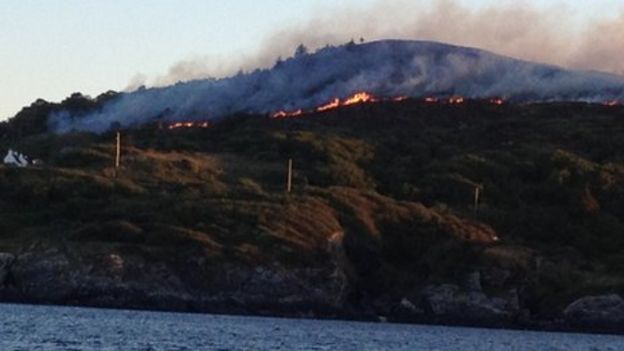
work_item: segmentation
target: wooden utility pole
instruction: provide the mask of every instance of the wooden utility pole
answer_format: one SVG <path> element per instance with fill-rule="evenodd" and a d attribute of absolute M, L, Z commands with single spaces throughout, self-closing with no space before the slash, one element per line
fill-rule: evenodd
<path fill-rule="evenodd" d="M 116 151 L 115 164 L 115 168 L 116 170 L 119 169 L 121 161 L 121 135 L 119 131 L 116 134 Z"/>
<path fill-rule="evenodd" d="M 292 187 L 293 167 L 293 160 L 289 158 L 288 165 L 287 185 L 286 189 L 287 193 L 291 193 L 292 191 Z"/>
<path fill-rule="evenodd" d="M 474 200 L 474 206 L 475 212 L 478 212 L 479 210 L 480 201 L 481 193 L 483 189 L 483 187 L 482 185 L 478 185 L 475 187 Z"/>

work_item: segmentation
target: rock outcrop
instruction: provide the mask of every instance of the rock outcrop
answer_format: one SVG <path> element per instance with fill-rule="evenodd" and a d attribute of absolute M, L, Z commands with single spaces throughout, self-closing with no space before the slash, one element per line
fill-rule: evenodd
<path fill-rule="evenodd" d="M 89 306 L 225 313 L 300 316 L 330 316 L 339 317 L 343 314 L 347 289 L 343 274 L 336 273 L 339 269 L 330 262 L 326 266 L 305 268 L 286 268 L 278 264 L 259 266 L 247 264 L 242 262 L 213 265 L 199 258 L 188 258 L 180 263 L 180 257 L 169 257 L 170 262 L 155 261 L 141 255 L 119 252 L 103 253 L 98 251 L 78 253 L 55 247 L 34 246 L 16 256 L 7 253 L 0 255 L 0 297 L 4 301 L 36 303 L 84 305 Z"/>
<path fill-rule="evenodd" d="M 12 283 L 11 269 L 11 265 L 15 262 L 15 255 L 8 253 L 0 253 L 0 287 L 4 287 Z"/>
<path fill-rule="evenodd" d="M 427 315 L 440 322 L 456 321 L 461 323 L 470 324 L 478 323 L 482 325 L 501 325 L 512 324 L 521 313 L 516 296 L 511 293 L 507 296 L 501 297 L 491 297 L 480 291 L 467 291 L 455 285 L 449 284 L 434 286 L 428 286 L 422 292 L 422 303 Z"/>
<path fill-rule="evenodd" d="M 517 288 L 511 288 L 505 293 L 492 294 L 485 291 L 482 285 L 492 285 L 488 280 L 504 281 L 508 274 L 495 273 L 496 279 L 478 272 L 468 274 L 462 285 L 450 284 L 432 284 L 413 288 L 412 292 L 399 297 L 387 295 L 372 297 L 358 290 L 353 270 L 342 248 L 342 235 L 335 235 L 329 243 L 329 260 L 306 267 L 288 267 L 276 262 L 260 265 L 241 262 L 212 262 L 203 256 L 152 258 L 148 255 L 100 246 L 79 252 L 70 248 L 38 243 L 16 254 L 0 253 L 0 297 L 2 301 L 33 303 L 62 304 L 117 308 L 128 308 L 294 317 L 337 318 L 496 327 L 525 327 L 620 332 L 624 331 L 624 299 L 618 295 L 587 297 L 574 302 L 564 310 L 565 324 L 532 320 L 527 310 L 521 305 Z"/>
<path fill-rule="evenodd" d="M 564 316 L 567 323 L 573 326 L 590 329 L 611 330 L 616 331 L 624 328 L 624 299 L 619 295 L 614 294 L 610 295 L 596 296 L 585 297 L 575 301 L 564 310 Z"/>

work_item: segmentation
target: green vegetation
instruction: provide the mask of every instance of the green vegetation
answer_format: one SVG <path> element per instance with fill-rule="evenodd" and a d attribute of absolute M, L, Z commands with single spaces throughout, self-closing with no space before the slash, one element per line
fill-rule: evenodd
<path fill-rule="evenodd" d="M 470 271 L 492 268 L 507 269 L 513 277 L 503 286 L 484 286 L 492 291 L 523 285 L 526 302 L 534 313 L 547 316 L 574 299 L 589 293 L 624 292 L 624 110 L 584 104 L 552 104 L 502 107 L 474 101 L 458 106 L 425 104 L 411 101 L 362 105 L 296 119 L 272 120 L 258 116 L 235 116 L 209 129 L 170 130 L 147 127 L 123 131 L 123 165 L 115 178 L 113 133 L 53 135 L 43 132 L 41 115 L 27 113 L 0 127 L 0 152 L 12 147 L 47 163 L 44 167 L 24 169 L 0 167 L 0 245 L 11 247 L 35 240 L 130 247 L 148 253 L 197 251 L 217 261 L 278 262 L 300 267 L 328 258 L 328 240 L 337 233 L 345 233 L 344 245 L 361 289 L 371 296 L 398 295 L 429 282 L 460 281 Z M 295 160 L 295 186 L 293 194 L 284 194 L 287 159 Z M 483 186 L 479 210 L 474 209 L 474 188 Z"/>

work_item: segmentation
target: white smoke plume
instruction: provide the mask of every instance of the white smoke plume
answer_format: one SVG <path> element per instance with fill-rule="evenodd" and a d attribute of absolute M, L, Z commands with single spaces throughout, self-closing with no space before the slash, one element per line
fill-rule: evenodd
<path fill-rule="evenodd" d="M 382 96 L 413 96 L 457 94 L 474 98 L 498 96 L 519 101 L 539 101 L 562 100 L 593 101 L 624 100 L 624 77 L 581 71 L 567 71 L 554 66 L 540 65 L 491 54 L 483 51 L 419 41 L 385 41 L 321 49 L 314 54 L 288 60 L 270 70 L 278 57 L 290 57 L 298 44 L 303 43 L 313 51 L 328 44 L 344 43 L 352 38 L 358 43 L 363 36 L 367 41 L 394 38 L 409 40 L 423 39 L 481 48 L 512 57 L 535 62 L 542 62 L 568 68 L 619 73 L 624 71 L 624 16 L 576 26 L 573 11 L 564 7 L 537 8 L 525 2 L 502 1 L 500 5 L 472 9 L 455 0 L 442 0 L 422 3 L 408 0 L 378 1 L 371 8 L 337 10 L 321 14 L 306 23 L 278 31 L 265 40 L 262 51 L 250 57 L 206 57 L 190 59 L 174 65 L 166 75 L 151 80 L 151 85 L 164 88 L 139 89 L 108 104 L 98 113 L 83 118 L 64 113 L 50 117 L 50 127 L 61 132 L 75 130 L 106 131 L 114 121 L 127 127 L 155 120 L 169 121 L 220 118 L 237 112 L 268 113 L 279 110 L 310 109 L 335 97 L 344 97 L 358 91 L 367 91 Z M 134 88 L 146 83 L 145 77 L 139 76 L 131 83 Z"/>
<path fill-rule="evenodd" d="M 129 127 L 152 121 L 214 120 L 236 113 L 270 113 L 278 110 L 311 109 L 337 97 L 343 98 L 359 91 L 366 91 L 381 97 L 442 95 L 460 95 L 473 98 L 502 97 L 516 101 L 538 101 L 561 100 L 590 101 L 624 100 L 624 77 L 592 72 L 564 70 L 555 66 L 536 64 L 497 55 L 481 50 L 430 42 L 410 41 L 380 41 L 359 45 L 354 43 L 338 47 L 324 48 L 313 54 L 302 55 L 283 61 L 271 69 L 259 70 L 246 74 L 241 73 L 229 78 L 197 80 L 162 88 L 144 89 L 124 95 L 109 103 L 99 112 L 89 116 L 72 116 L 65 112 L 50 117 L 50 127 L 57 131 L 64 132 L 74 129 L 99 132 L 107 130 L 113 124 Z"/>
<path fill-rule="evenodd" d="M 271 66 L 278 56 L 288 57 L 301 42 L 313 50 L 328 45 L 338 45 L 353 39 L 381 40 L 386 39 L 427 40 L 480 48 L 504 55 L 526 60 L 557 65 L 568 68 L 600 71 L 624 75 L 624 17 L 624 1 L 620 7 L 613 8 L 612 12 L 620 15 L 614 18 L 601 18 L 579 23 L 577 13 L 564 3 L 545 8 L 536 6 L 535 2 L 502 0 L 486 7 L 472 8 L 456 0 L 415 1 L 411 0 L 380 0 L 371 7 L 359 8 L 340 8 L 320 13 L 307 22 L 299 25 L 279 29 L 264 41 L 261 51 L 249 57 L 204 57 L 188 59 L 174 65 L 166 75 L 154 79 L 152 85 L 161 86 L 177 82 L 208 77 L 223 77 L 231 75 L 242 69 L 247 71 Z M 607 6 L 598 0 L 594 6 Z"/>
<path fill-rule="evenodd" d="M 580 41 L 580 44 L 570 56 L 568 64 L 572 67 L 576 67 L 599 70 L 624 75 L 624 11 L 620 16 L 614 20 L 595 24 Z"/>

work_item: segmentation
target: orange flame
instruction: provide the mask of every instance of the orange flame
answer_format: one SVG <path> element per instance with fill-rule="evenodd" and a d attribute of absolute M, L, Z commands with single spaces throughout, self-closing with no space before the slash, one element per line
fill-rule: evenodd
<path fill-rule="evenodd" d="M 499 106 L 504 104 L 505 102 L 506 101 L 500 98 L 492 98 L 491 100 L 490 98 L 490 103 L 495 105 L 499 105 Z"/>
<path fill-rule="evenodd" d="M 370 102 L 375 102 L 378 100 L 373 96 L 365 92 L 359 92 L 361 93 L 357 93 L 351 97 L 344 101 L 343 106 L 353 105 L 356 104 Z"/>
<path fill-rule="evenodd" d="M 617 106 L 620 106 L 621 104 L 621 102 L 617 100 L 610 100 L 612 101 L 607 101 L 602 104 L 605 106 L 613 107 Z"/>
<path fill-rule="evenodd" d="M 330 102 L 317 108 L 316 111 L 318 112 L 322 112 L 337 108 L 343 106 L 347 106 L 364 103 L 375 102 L 379 101 L 375 96 L 366 92 L 359 92 L 347 98 L 343 101 L 338 98 L 336 98 Z"/>
<path fill-rule="evenodd" d="M 452 104 L 463 104 L 465 101 L 464 97 L 460 96 L 453 96 L 449 98 L 449 103 Z"/>
<path fill-rule="evenodd" d="M 303 114 L 304 113 L 303 110 L 299 109 L 298 110 L 290 112 L 288 111 L 279 111 L 273 114 L 272 117 L 273 118 L 286 118 L 299 116 Z"/>
<path fill-rule="evenodd" d="M 183 128 L 207 128 L 211 127 L 210 123 L 208 122 L 194 121 L 189 121 L 185 122 L 176 122 L 169 125 L 167 129 L 171 130 Z"/>
<path fill-rule="evenodd" d="M 275 119 L 294 117 L 314 112 L 323 112 L 338 108 L 340 107 L 366 103 L 371 103 L 383 101 L 391 101 L 398 102 L 406 100 L 410 97 L 406 96 L 402 96 L 391 98 L 379 98 L 368 92 L 359 92 L 342 100 L 339 98 L 335 98 L 326 104 L 319 106 L 313 110 L 307 111 L 300 109 L 293 111 L 277 111 L 270 116 Z"/>
<path fill-rule="evenodd" d="M 426 97 L 425 100 L 425 102 L 430 103 L 437 103 L 438 101 L 439 100 L 435 97 Z"/>
<path fill-rule="evenodd" d="M 338 107 L 340 107 L 340 99 L 336 98 L 333 101 L 325 105 L 323 105 L 317 108 L 316 110 L 319 112 L 328 111 L 326 110 L 334 109 Z"/>

